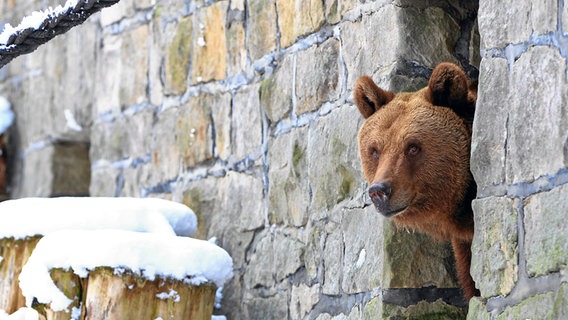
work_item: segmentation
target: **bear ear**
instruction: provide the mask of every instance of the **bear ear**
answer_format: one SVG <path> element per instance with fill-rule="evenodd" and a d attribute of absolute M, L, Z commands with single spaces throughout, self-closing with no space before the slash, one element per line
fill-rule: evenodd
<path fill-rule="evenodd" d="M 384 105 L 391 101 L 394 97 L 394 93 L 379 88 L 369 76 L 363 76 L 357 79 L 354 89 L 354 100 L 364 118 L 368 118 Z"/>
<path fill-rule="evenodd" d="M 433 105 L 449 107 L 459 114 L 463 113 L 467 107 L 468 97 L 468 81 L 466 76 L 462 69 L 456 65 L 451 63 L 440 63 L 433 71 L 428 83 L 428 90 L 429 98 Z"/>

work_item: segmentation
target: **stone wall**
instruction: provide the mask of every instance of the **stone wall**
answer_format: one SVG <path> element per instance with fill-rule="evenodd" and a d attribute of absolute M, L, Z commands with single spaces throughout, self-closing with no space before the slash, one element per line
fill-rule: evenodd
<path fill-rule="evenodd" d="M 199 216 L 199 238 L 216 238 L 235 260 L 235 277 L 225 289 L 221 310 L 215 310 L 231 319 L 396 319 L 414 317 L 464 318 L 466 312 L 459 298 L 449 247 L 423 236 L 396 229 L 368 207 L 355 138 L 362 120 L 351 98 L 353 82 L 361 74 L 369 74 L 383 87 L 397 91 L 424 87 L 432 68 L 441 61 L 459 62 L 474 79 L 480 69 L 480 88 L 472 151 L 472 170 L 480 188 L 475 204 L 476 233 L 472 271 L 483 296 L 471 301 L 469 319 L 566 318 L 567 212 L 568 115 L 566 70 L 568 11 L 562 0 L 536 3 L 527 0 L 508 3 L 481 0 L 479 4 L 463 5 L 467 1 L 246 0 L 123 0 L 81 26 L 0 70 L 0 93 L 10 98 L 18 117 L 10 133 L 10 189 L 12 197 L 76 194 L 170 198 L 190 205 Z M 0 0 L 1 18 L 15 25 L 27 13 L 58 2 Z M 81 130 L 71 124 L 74 117 Z"/>
<path fill-rule="evenodd" d="M 482 296 L 471 301 L 469 319 L 563 319 L 568 317 L 567 273 L 568 251 L 568 229 L 565 222 L 568 214 L 568 87 L 566 61 L 568 53 L 568 8 L 563 1 L 544 1 L 539 3 L 524 1 L 507 3 L 481 0 L 479 10 L 479 27 L 481 42 L 480 88 L 475 119 L 472 152 L 472 171 L 478 184 L 478 198 L 473 204 L 475 219 L 475 235 L 473 251 L 472 272 Z"/>

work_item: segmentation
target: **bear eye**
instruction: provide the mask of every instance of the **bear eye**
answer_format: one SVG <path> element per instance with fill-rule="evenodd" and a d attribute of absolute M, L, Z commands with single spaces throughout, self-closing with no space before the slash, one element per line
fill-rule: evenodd
<path fill-rule="evenodd" d="M 415 156 L 419 154 L 421 150 L 419 146 L 413 143 L 412 143 L 408 145 L 406 153 L 409 156 Z"/>
<path fill-rule="evenodd" d="M 371 148 L 370 150 L 370 154 L 374 160 L 378 160 L 379 158 L 379 153 L 377 149 L 375 148 Z"/>

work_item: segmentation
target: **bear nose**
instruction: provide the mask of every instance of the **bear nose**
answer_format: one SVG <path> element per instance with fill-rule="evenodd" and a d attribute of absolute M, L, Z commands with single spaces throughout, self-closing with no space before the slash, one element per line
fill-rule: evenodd
<path fill-rule="evenodd" d="M 380 181 L 372 184 L 369 188 L 368 192 L 371 199 L 375 206 L 379 206 L 381 207 L 385 205 L 388 201 L 392 193 L 392 189 L 390 183 L 386 181 Z"/>

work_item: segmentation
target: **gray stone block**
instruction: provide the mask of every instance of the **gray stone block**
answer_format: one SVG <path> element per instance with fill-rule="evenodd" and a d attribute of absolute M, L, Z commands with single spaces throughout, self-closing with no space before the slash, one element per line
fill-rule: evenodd
<path fill-rule="evenodd" d="M 566 271 L 566 263 L 568 255 L 568 227 L 566 223 L 566 215 L 568 211 L 568 185 L 564 185 L 547 192 L 539 193 L 529 197 L 525 201 L 525 215 L 524 219 L 525 237 L 525 250 L 527 265 L 527 272 L 532 276 L 544 275 L 551 272 Z"/>

